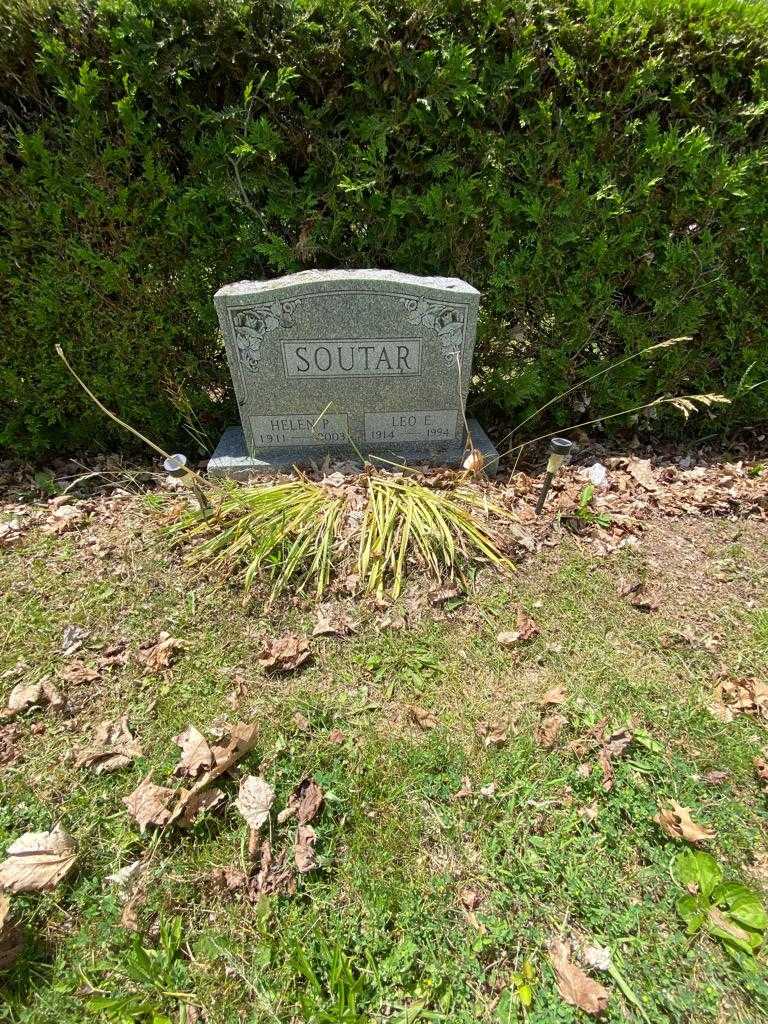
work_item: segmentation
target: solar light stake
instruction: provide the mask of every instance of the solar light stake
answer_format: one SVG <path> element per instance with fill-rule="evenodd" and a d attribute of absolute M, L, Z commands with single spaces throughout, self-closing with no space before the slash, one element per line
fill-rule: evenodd
<path fill-rule="evenodd" d="M 198 481 L 197 475 L 188 469 L 186 456 L 178 452 L 166 458 L 163 464 L 164 469 L 172 478 L 183 480 L 190 486 L 194 493 L 201 510 L 209 510 L 211 506 Z"/>
<path fill-rule="evenodd" d="M 550 442 L 550 455 L 542 488 L 536 508 L 536 515 L 541 514 L 548 492 L 556 473 L 569 456 L 573 443 L 568 439 L 560 437 L 553 437 Z"/>

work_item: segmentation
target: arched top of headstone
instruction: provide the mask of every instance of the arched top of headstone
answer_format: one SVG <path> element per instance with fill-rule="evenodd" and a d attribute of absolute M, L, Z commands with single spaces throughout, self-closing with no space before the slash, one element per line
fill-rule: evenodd
<path fill-rule="evenodd" d="M 244 280 L 223 286 L 216 292 L 215 299 L 235 297 L 309 286 L 323 286 L 338 287 L 346 282 L 363 285 L 377 284 L 403 286 L 426 291 L 452 292 L 479 296 L 479 292 L 469 283 L 459 278 L 438 276 L 421 276 L 389 270 L 369 269 L 334 269 L 330 270 L 307 270 L 264 281 Z"/>

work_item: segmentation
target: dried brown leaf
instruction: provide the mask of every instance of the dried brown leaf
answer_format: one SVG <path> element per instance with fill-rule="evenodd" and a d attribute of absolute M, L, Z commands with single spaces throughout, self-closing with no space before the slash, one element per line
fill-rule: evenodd
<path fill-rule="evenodd" d="M 653 596 L 648 593 L 645 583 L 639 580 L 630 581 L 626 580 L 621 580 L 618 590 L 618 596 L 629 598 L 629 604 L 639 611 L 648 612 L 656 611 L 659 607 L 658 602 Z"/>
<path fill-rule="evenodd" d="M 145 665 L 145 674 L 159 674 L 169 669 L 172 665 L 178 652 L 184 649 L 184 642 L 173 638 L 168 632 L 162 631 L 156 641 L 150 641 L 140 646 L 137 655 L 139 661 Z"/>
<path fill-rule="evenodd" d="M 317 860 L 314 847 L 316 842 L 316 832 L 310 824 L 298 825 L 294 849 L 294 856 L 297 869 L 301 873 L 307 873 L 317 867 Z"/>
<path fill-rule="evenodd" d="M 613 788 L 614 780 L 614 772 L 611 760 L 604 747 L 598 752 L 598 762 L 602 771 L 603 777 L 603 789 L 607 792 Z"/>
<path fill-rule="evenodd" d="M 434 607 L 440 607 L 448 601 L 463 596 L 465 592 L 462 587 L 452 586 L 430 591 L 428 595 L 429 603 Z"/>
<path fill-rule="evenodd" d="M 225 741 L 212 747 L 215 765 L 212 771 L 217 775 L 229 769 L 256 745 L 259 728 L 256 723 L 236 723 L 230 727 Z"/>
<path fill-rule="evenodd" d="M 171 815 L 168 805 L 175 796 L 174 790 L 166 787 L 158 786 L 151 782 L 151 773 L 143 779 L 135 790 L 122 800 L 128 811 L 134 818 L 139 825 L 142 833 L 146 831 L 147 825 L 163 826 L 169 822 Z"/>
<path fill-rule="evenodd" d="M 583 1010 L 591 1015 L 599 1015 L 606 1009 L 609 998 L 609 991 L 603 986 L 590 977 L 580 968 L 570 961 L 570 949 L 568 944 L 558 939 L 553 939 L 549 948 L 550 956 L 560 994 L 566 1002 Z"/>
<path fill-rule="evenodd" d="M 641 459 L 634 457 L 630 457 L 627 461 L 627 471 L 645 490 L 651 493 L 655 493 L 659 491 L 659 485 L 656 480 L 652 469 L 650 459 Z"/>
<path fill-rule="evenodd" d="M 629 729 L 624 728 L 604 738 L 603 748 L 609 758 L 614 759 L 622 755 L 625 750 L 633 741 L 633 735 Z"/>
<path fill-rule="evenodd" d="M 183 806 L 183 810 L 176 820 L 181 827 L 188 827 L 194 824 L 200 814 L 206 811 L 212 811 L 221 805 L 225 799 L 225 793 L 216 786 L 193 792 L 182 789 L 179 795 L 179 801 Z"/>
<path fill-rule="evenodd" d="M 414 705 L 409 707 L 408 712 L 411 719 L 423 732 L 434 728 L 438 725 L 438 720 L 433 713 L 419 706 Z"/>
<path fill-rule="evenodd" d="M 41 690 L 41 694 L 43 701 L 54 710 L 61 709 L 64 705 L 64 700 L 59 692 L 50 679 L 46 677 L 40 682 Z"/>
<path fill-rule="evenodd" d="M 89 637 L 89 632 L 82 627 L 74 624 L 71 624 L 64 627 L 61 643 L 61 652 L 64 657 L 69 657 L 82 648 L 84 641 Z"/>
<path fill-rule="evenodd" d="M 473 796 L 473 789 L 470 777 L 465 775 L 462 779 L 461 787 L 453 794 L 452 799 L 456 800 L 459 799 L 464 799 Z"/>
<path fill-rule="evenodd" d="M 476 733 L 482 739 L 484 747 L 496 749 L 508 741 L 508 729 L 505 725 L 498 723 L 479 722 L 476 727 Z"/>
<path fill-rule="evenodd" d="M 590 804 L 582 806 L 579 811 L 580 817 L 587 823 L 593 822 L 597 817 L 599 809 L 597 799 Z"/>
<path fill-rule="evenodd" d="M 74 839 L 58 825 L 51 832 L 42 831 L 26 833 L 13 842 L 7 849 L 7 859 L 0 864 L 0 891 L 21 892 L 41 891 L 54 888 L 74 866 L 77 856 Z"/>
<path fill-rule="evenodd" d="M 42 691 L 41 683 L 28 684 L 18 683 L 11 691 L 7 699 L 7 710 L 16 713 L 38 704 L 41 703 Z"/>
<path fill-rule="evenodd" d="M 130 732 L 126 715 L 114 721 L 103 721 L 94 732 L 93 745 L 79 753 L 75 763 L 77 767 L 92 767 L 97 774 L 107 773 L 128 766 L 137 757 L 142 756 L 142 750 L 140 745 Z"/>
<path fill-rule="evenodd" d="M 45 520 L 41 529 L 43 533 L 56 536 L 61 534 L 73 528 L 83 521 L 84 517 L 83 511 L 72 505 L 65 504 L 53 508 Z"/>
<path fill-rule="evenodd" d="M 290 633 L 280 637 L 266 640 L 257 661 L 268 672 L 287 672 L 294 671 L 309 659 L 311 655 L 307 639 Z"/>
<path fill-rule="evenodd" d="M 462 889 L 459 893 L 459 901 L 461 905 L 466 911 L 471 912 L 475 911 L 481 905 L 482 898 L 478 892 L 471 888 L 467 887 Z"/>
<path fill-rule="evenodd" d="M 532 641 L 540 635 L 540 630 L 533 618 L 528 614 L 522 606 L 518 606 L 517 611 L 517 629 L 514 631 L 498 633 L 497 642 L 503 646 L 513 646 L 517 644 Z"/>
<path fill-rule="evenodd" d="M 8 897 L 0 895 L 0 971 L 5 970 L 12 965 L 21 952 L 24 944 L 22 932 L 15 924 L 10 916 L 10 901 Z"/>
<path fill-rule="evenodd" d="M 248 881 L 247 875 L 240 869 L 229 867 L 214 869 L 211 874 L 212 881 L 216 886 L 229 891 L 235 891 L 244 888 Z"/>
<path fill-rule="evenodd" d="M 657 611 L 659 607 L 659 603 L 657 599 L 644 591 L 635 594 L 631 596 L 629 602 L 631 606 L 640 611 L 648 613 Z"/>
<path fill-rule="evenodd" d="M 546 749 L 551 749 L 556 743 L 563 728 L 567 723 L 567 719 L 563 716 L 559 714 L 553 714 L 543 719 L 537 729 L 535 737 L 538 744 Z"/>
<path fill-rule="evenodd" d="M 295 892 L 296 882 L 292 870 L 283 856 L 273 857 L 271 845 L 267 839 L 261 844 L 261 860 L 259 872 L 249 885 L 249 895 L 253 898 L 272 893 L 284 892 L 289 893 Z"/>
<path fill-rule="evenodd" d="M 682 806 L 672 799 L 668 808 L 660 806 L 659 813 L 654 819 L 668 836 L 677 840 L 681 839 L 694 844 L 698 844 L 715 838 L 715 832 L 699 825 L 691 819 L 690 808 Z"/>
<path fill-rule="evenodd" d="M 305 778 L 297 786 L 292 793 L 286 808 L 278 816 L 278 823 L 282 823 L 296 815 L 299 824 L 308 824 L 315 818 L 321 809 L 324 801 L 323 791 L 317 782 L 312 778 Z"/>
<path fill-rule="evenodd" d="M 99 671 L 112 668 L 116 666 L 121 666 L 126 664 L 128 660 L 127 640 L 120 640 L 104 648 L 98 660 L 97 664 Z"/>
<path fill-rule="evenodd" d="M 342 609 L 331 606 L 318 607 L 316 623 L 313 629 L 312 636 L 331 636 L 342 637 L 347 636 L 355 630 L 355 624 L 349 615 Z"/>
<path fill-rule="evenodd" d="M 271 808 L 275 798 L 275 792 L 273 788 L 263 777 L 248 775 L 241 780 L 238 797 L 235 804 L 243 817 L 252 830 L 259 830 L 268 819 Z"/>
<path fill-rule="evenodd" d="M 561 705 L 566 702 L 567 697 L 564 685 L 557 685 L 546 692 L 541 698 L 539 702 L 541 706 L 555 705 L 556 706 Z"/>
<path fill-rule="evenodd" d="M 211 748 L 215 765 L 198 778 L 190 790 L 183 789 L 168 819 L 168 824 L 185 815 L 188 803 L 196 801 L 197 795 L 213 781 L 231 768 L 247 753 L 252 749 L 256 742 L 258 734 L 258 724 L 237 723 L 231 726 L 225 741 Z"/>
<path fill-rule="evenodd" d="M 87 666 L 81 659 L 77 659 L 58 671 L 59 676 L 63 681 L 73 685 L 79 685 L 95 681 L 100 678 L 100 674 L 98 670 Z"/>
<path fill-rule="evenodd" d="M 463 468 L 474 476 L 479 475 L 483 470 L 485 466 L 485 455 L 478 449 L 473 447 L 463 462 Z"/>
<path fill-rule="evenodd" d="M 598 761 L 603 774 L 603 789 L 608 792 L 612 789 L 614 782 L 613 760 L 621 755 L 632 741 L 633 737 L 631 732 L 625 728 L 604 738 L 603 745 L 598 754 Z"/>
<path fill-rule="evenodd" d="M 730 715 L 749 714 L 768 719 L 768 685 L 754 678 L 747 678 L 727 677 L 718 683 L 718 695 L 721 703 Z"/>
<path fill-rule="evenodd" d="M 214 757 L 208 742 L 201 732 L 193 725 L 189 724 L 179 735 L 174 738 L 174 742 L 182 749 L 180 759 L 174 770 L 174 774 L 178 776 L 196 777 L 203 771 L 209 770 L 214 765 Z"/>

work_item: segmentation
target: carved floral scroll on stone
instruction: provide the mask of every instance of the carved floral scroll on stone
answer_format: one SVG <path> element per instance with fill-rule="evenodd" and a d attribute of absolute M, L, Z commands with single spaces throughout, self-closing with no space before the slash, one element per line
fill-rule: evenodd
<path fill-rule="evenodd" d="M 244 369 L 252 373 L 256 372 L 261 359 L 261 342 L 278 327 L 287 328 L 294 326 L 293 313 L 301 299 L 283 301 L 277 300 L 270 303 L 257 305 L 230 311 L 231 323 L 236 346 Z"/>
<path fill-rule="evenodd" d="M 424 327 L 435 332 L 441 344 L 441 352 L 446 361 L 453 362 L 456 356 L 462 353 L 466 315 L 466 307 L 460 304 L 452 304 L 420 298 L 402 298 L 400 301 L 404 308 L 406 319 L 412 324 Z"/>

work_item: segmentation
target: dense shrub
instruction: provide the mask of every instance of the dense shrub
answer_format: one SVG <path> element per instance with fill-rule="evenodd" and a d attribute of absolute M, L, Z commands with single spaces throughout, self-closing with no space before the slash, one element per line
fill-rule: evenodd
<path fill-rule="evenodd" d="M 484 292 L 476 390 L 517 419 L 609 358 L 673 335 L 693 335 L 693 341 L 598 383 L 590 393 L 592 414 L 625 408 L 663 392 L 742 391 L 727 422 L 753 422 L 768 410 L 768 388 L 744 389 L 768 374 L 766 247 L 768 240 L 768 22 L 763 5 L 721 0 L 449 0 L 440 4 L 401 0 L 3 0 L 0 75 L 0 270 L 3 280 L 0 444 L 23 455 L 117 441 L 107 421 L 86 404 L 52 351 L 59 341 L 100 396 L 130 421 L 170 445 L 197 419 L 214 435 L 228 417 L 229 380 L 216 332 L 212 295 L 220 283 L 316 266 L 375 266 L 463 275 Z"/>

